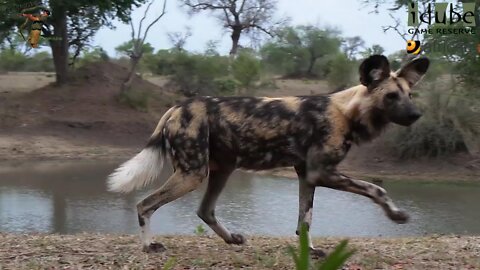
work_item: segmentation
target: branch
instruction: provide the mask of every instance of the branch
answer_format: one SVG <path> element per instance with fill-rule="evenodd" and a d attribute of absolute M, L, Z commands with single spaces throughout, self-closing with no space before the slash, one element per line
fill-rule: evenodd
<path fill-rule="evenodd" d="M 230 25 L 228 26 L 232 25 L 232 23 L 228 14 L 227 9 L 223 9 L 225 16 L 225 17 L 227 21 L 227 25 Z"/>
<path fill-rule="evenodd" d="M 132 18 L 130 19 L 131 33 L 131 37 L 132 43 L 135 39 L 135 29 L 134 27 Z"/>
<path fill-rule="evenodd" d="M 250 24 L 245 26 L 244 25 L 243 29 L 254 28 L 258 29 L 263 32 L 267 34 L 271 37 L 273 37 L 275 36 L 271 33 L 272 32 L 263 27 L 259 25 L 255 24 Z"/>
<path fill-rule="evenodd" d="M 144 36 L 142 40 L 142 44 L 143 44 L 151 27 L 159 21 L 166 13 L 166 8 L 167 0 L 164 0 L 162 11 L 160 15 L 153 21 L 150 23 L 145 31 Z"/>
<path fill-rule="evenodd" d="M 147 16 L 149 10 L 154 1 L 155 0 L 152 0 L 148 5 L 144 13 L 143 17 L 140 21 L 139 26 L 138 36 L 137 39 L 140 39 L 140 36 L 142 28 L 143 23 Z"/>
<path fill-rule="evenodd" d="M 239 13 L 242 13 L 246 2 L 248 0 L 243 0 L 241 6 L 239 10 Z"/>
<path fill-rule="evenodd" d="M 384 32 L 388 32 L 387 31 L 392 29 L 396 31 L 405 42 L 407 42 L 407 39 L 405 38 L 406 34 L 401 32 L 399 29 L 400 24 L 401 24 L 399 19 L 394 17 L 390 12 L 389 15 L 393 20 L 394 20 L 396 24 L 393 26 L 386 26 L 382 27 Z"/>
<path fill-rule="evenodd" d="M 201 3 L 195 4 L 185 3 L 187 4 L 184 4 L 193 9 L 201 10 L 212 9 L 212 10 L 219 9 L 227 9 L 230 7 L 228 6 L 220 6 L 207 3 Z"/>

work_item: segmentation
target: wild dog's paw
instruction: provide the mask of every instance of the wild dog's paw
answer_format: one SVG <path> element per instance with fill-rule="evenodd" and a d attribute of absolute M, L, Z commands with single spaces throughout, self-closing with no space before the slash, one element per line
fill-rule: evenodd
<path fill-rule="evenodd" d="M 326 257 L 326 253 L 320 249 L 312 248 L 310 248 L 310 253 L 313 259 L 314 258 L 322 258 Z"/>
<path fill-rule="evenodd" d="M 147 253 L 160 253 L 166 251 L 166 249 L 163 244 L 154 242 L 151 242 L 149 246 L 145 246 L 143 247 L 143 251 Z"/>
<path fill-rule="evenodd" d="M 409 216 L 406 212 L 399 210 L 395 211 L 393 211 L 388 215 L 391 220 L 399 224 L 404 224 L 408 222 L 410 217 Z"/>
<path fill-rule="evenodd" d="M 245 237 L 243 235 L 239 234 L 232 233 L 231 235 L 231 239 L 226 240 L 226 243 L 230 244 L 241 245 L 245 243 L 246 241 Z"/>

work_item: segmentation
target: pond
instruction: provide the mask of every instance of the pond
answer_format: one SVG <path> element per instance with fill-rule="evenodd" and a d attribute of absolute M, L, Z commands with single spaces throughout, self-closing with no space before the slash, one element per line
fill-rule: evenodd
<path fill-rule="evenodd" d="M 0 231 L 22 233 L 36 232 L 69 234 L 83 232 L 118 233 L 138 233 L 135 203 L 147 195 L 148 190 L 125 195 L 107 193 L 105 182 L 106 176 L 119 164 L 96 162 L 29 162 L 18 164 L 0 164 Z M 429 234 L 480 234 L 480 183 L 429 183 L 409 181 L 389 181 L 383 185 L 397 204 L 411 215 L 411 220 L 408 224 L 400 225 L 391 222 L 379 207 L 366 198 L 356 195 L 317 187 L 313 217 L 312 234 L 318 236 L 410 236 Z M 249 235 L 270 235 L 277 236 L 294 235 L 296 227 L 298 206 L 298 184 L 296 180 L 284 178 L 263 176 L 237 171 L 231 177 L 219 200 L 216 212 L 219 219 L 231 230 Z M 205 186 L 159 209 L 152 218 L 152 230 L 157 234 L 193 234 L 196 227 L 201 224 L 207 228 L 195 214 L 204 191 Z M 168 177 L 167 170 L 161 179 Z M 160 180 L 154 186 L 160 186 Z"/>

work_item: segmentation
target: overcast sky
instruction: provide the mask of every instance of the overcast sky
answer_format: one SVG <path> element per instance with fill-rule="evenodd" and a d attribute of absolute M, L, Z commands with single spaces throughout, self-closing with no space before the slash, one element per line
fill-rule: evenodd
<path fill-rule="evenodd" d="M 360 35 L 366 42 L 367 47 L 377 43 L 385 48 L 387 54 L 406 48 L 405 42 L 393 31 L 383 33 L 382 26 L 394 24 L 385 9 L 378 14 L 372 13 L 372 6 L 364 6 L 361 0 L 322 1 L 316 0 L 278 0 L 278 15 L 285 15 L 291 18 L 291 25 L 311 24 L 322 26 L 331 26 L 340 29 L 345 37 Z M 186 49 L 192 51 L 203 52 L 208 41 L 215 40 L 219 42 L 219 52 L 226 55 L 230 47 L 230 37 L 222 28 L 220 23 L 209 13 L 203 13 L 189 17 L 184 8 L 179 6 L 179 1 L 168 0 L 167 13 L 158 24 L 152 27 L 146 40 L 157 49 L 163 49 L 172 48 L 166 33 L 184 31 L 186 27 L 190 27 L 193 35 L 186 44 Z M 95 37 L 94 44 L 103 47 L 111 56 L 115 55 L 115 47 L 130 39 L 130 26 L 119 22 L 114 22 L 117 30 L 101 29 Z M 157 0 L 152 7 L 149 18 L 153 19 L 155 15 L 160 14 L 163 1 Z M 133 11 L 134 24 L 137 25 L 144 12 L 146 5 Z M 398 14 L 406 26 L 407 12 L 403 11 Z M 248 40 L 241 39 L 240 43 L 248 45 Z"/>

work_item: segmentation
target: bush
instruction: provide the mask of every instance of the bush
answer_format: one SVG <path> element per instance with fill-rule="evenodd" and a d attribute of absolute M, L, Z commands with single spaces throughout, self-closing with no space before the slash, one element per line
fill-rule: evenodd
<path fill-rule="evenodd" d="M 222 79 L 217 79 L 214 81 L 216 92 L 215 94 L 219 95 L 224 96 L 234 95 L 240 85 L 241 84 L 237 81 L 233 79 L 229 78 L 224 78 Z"/>
<path fill-rule="evenodd" d="M 90 49 L 83 51 L 81 58 L 78 61 L 78 66 L 80 67 L 90 63 L 101 61 L 109 61 L 110 59 L 107 53 L 103 48 L 99 47 L 94 47 L 94 48 L 90 50 Z"/>
<path fill-rule="evenodd" d="M 171 83 L 185 96 L 224 94 L 229 94 L 237 88 L 239 83 L 232 79 L 228 78 L 229 72 L 229 60 L 227 56 L 211 55 L 195 54 L 180 50 L 161 50 L 150 59 L 149 63 L 152 73 L 160 75 L 169 75 Z"/>
<path fill-rule="evenodd" d="M 328 72 L 327 79 L 329 86 L 333 89 L 344 89 L 349 85 L 353 83 L 353 75 L 355 74 L 355 70 L 356 64 L 352 61 L 347 58 L 347 56 L 342 53 L 337 55 L 329 62 L 329 68 Z"/>
<path fill-rule="evenodd" d="M 393 154 L 401 158 L 434 157 L 467 151 L 471 153 L 478 153 L 480 146 L 480 103 L 479 99 L 465 98 L 464 91 L 449 92 L 444 89 L 425 89 L 421 93 L 423 116 L 418 122 L 408 128 L 400 127 L 392 129 L 387 137 L 387 143 Z"/>
<path fill-rule="evenodd" d="M 232 65 L 232 70 L 234 78 L 238 80 L 242 87 L 249 88 L 253 85 L 253 83 L 259 79 L 260 75 L 260 62 L 252 55 L 248 53 L 240 53 L 234 61 Z"/>
<path fill-rule="evenodd" d="M 54 72 L 55 70 L 53 63 L 53 59 L 50 53 L 46 52 L 38 52 L 31 57 L 29 61 L 29 64 L 26 66 L 25 71 L 40 72 Z"/>
<path fill-rule="evenodd" d="M 128 91 L 121 93 L 118 97 L 120 103 L 125 104 L 137 110 L 142 111 L 148 111 L 148 105 L 151 94 L 148 91 L 136 89 L 129 89 Z"/>
<path fill-rule="evenodd" d="M 23 54 L 15 50 L 9 49 L 4 50 L 0 51 L 0 71 L 25 71 L 25 70 L 29 63 L 29 58 Z"/>

